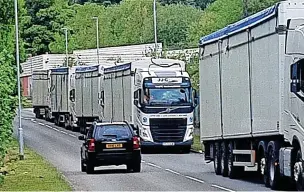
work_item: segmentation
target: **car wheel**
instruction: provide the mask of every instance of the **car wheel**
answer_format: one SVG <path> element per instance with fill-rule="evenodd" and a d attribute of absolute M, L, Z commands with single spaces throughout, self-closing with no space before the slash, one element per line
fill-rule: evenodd
<path fill-rule="evenodd" d="M 86 165 L 86 173 L 89 174 L 93 174 L 94 172 L 94 167 L 91 163 L 87 162 Z"/>
<path fill-rule="evenodd" d="M 141 170 L 141 163 L 139 162 L 137 162 L 133 164 L 133 172 L 140 172 Z"/>
<path fill-rule="evenodd" d="M 83 160 L 81 160 L 81 170 L 82 172 L 86 172 L 86 166 L 84 164 Z"/>

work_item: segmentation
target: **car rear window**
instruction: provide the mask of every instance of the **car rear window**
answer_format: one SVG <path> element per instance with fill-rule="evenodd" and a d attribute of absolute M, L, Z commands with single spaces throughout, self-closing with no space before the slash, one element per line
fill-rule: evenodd
<path fill-rule="evenodd" d="M 97 126 L 95 134 L 95 139 L 98 140 L 106 138 L 115 138 L 117 139 L 128 138 L 132 135 L 131 134 L 129 127 L 126 125 L 104 125 L 102 126 Z"/>

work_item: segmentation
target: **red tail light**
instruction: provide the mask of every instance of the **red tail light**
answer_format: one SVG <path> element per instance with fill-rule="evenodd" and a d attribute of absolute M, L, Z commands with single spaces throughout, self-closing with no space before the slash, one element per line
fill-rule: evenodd
<path fill-rule="evenodd" d="M 95 140 L 94 139 L 91 139 L 89 140 L 88 149 L 89 152 L 94 152 L 95 150 Z"/>
<path fill-rule="evenodd" d="M 140 138 L 136 136 L 134 136 L 133 139 L 133 149 L 140 149 Z"/>

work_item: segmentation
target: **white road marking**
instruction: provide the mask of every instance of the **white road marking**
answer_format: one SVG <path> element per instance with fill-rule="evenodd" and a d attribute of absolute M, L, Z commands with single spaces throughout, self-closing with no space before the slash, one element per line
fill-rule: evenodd
<path fill-rule="evenodd" d="M 189 176 L 184 176 L 187 178 L 194 181 L 201 183 L 205 183 L 205 181 L 199 179 Z"/>
<path fill-rule="evenodd" d="M 70 136 L 75 138 L 78 137 L 72 134 L 67 134 Z"/>
<path fill-rule="evenodd" d="M 44 125 L 47 127 L 53 129 L 53 127 L 49 125 Z"/>
<path fill-rule="evenodd" d="M 51 128 L 54 130 L 60 132 L 60 130 L 56 128 Z"/>
<path fill-rule="evenodd" d="M 39 123 L 37 124 L 42 125 L 44 126 L 45 124 L 39 122 Z"/>
<path fill-rule="evenodd" d="M 140 161 L 143 163 L 145 163 L 145 161 L 143 160 Z"/>
<path fill-rule="evenodd" d="M 177 175 L 181 175 L 181 174 L 177 172 L 170 169 L 164 169 L 167 171 Z"/>
<path fill-rule="evenodd" d="M 68 133 L 63 131 L 59 131 L 62 133 L 68 135 Z"/>
<path fill-rule="evenodd" d="M 36 120 L 32 119 L 30 120 L 35 123 L 36 123 Z"/>
<path fill-rule="evenodd" d="M 151 166 L 154 167 L 161 169 L 163 168 L 159 166 L 152 163 L 146 163 L 146 164 Z"/>
<path fill-rule="evenodd" d="M 221 186 L 215 185 L 210 185 L 213 187 L 223 190 L 231 192 L 236 192 L 232 190 Z"/>

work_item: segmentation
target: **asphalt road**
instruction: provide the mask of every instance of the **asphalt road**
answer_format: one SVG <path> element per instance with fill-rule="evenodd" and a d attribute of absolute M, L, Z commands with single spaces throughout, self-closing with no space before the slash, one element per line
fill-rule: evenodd
<path fill-rule="evenodd" d="M 212 163 L 208 164 L 204 163 L 203 155 L 194 153 L 186 154 L 143 154 L 142 172 L 138 173 L 126 173 L 126 166 L 113 166 L 96 168 L 96 174 L 90 175 L 80 172 L 80 151 L 81 141 L 77 141 L 79 133 L 72 132 L 56 126 L 52 123 L 41 120 L 35 119 L 31 110 L 25 109 L 23 112 L 23 122 L 25 144 L 40 154 L 51 163 L 60 170 L 71 184 L 75 190 L 98 191 L 263 191 L 270 190 L 261 183 L 251 177 L 247 177 L 240 180 L 233 180 L 220 176 L 216 176 L 213 171 L 213 167 Z M 15 127 L 17 127 L 17 123 L 15 120 Z"/>

